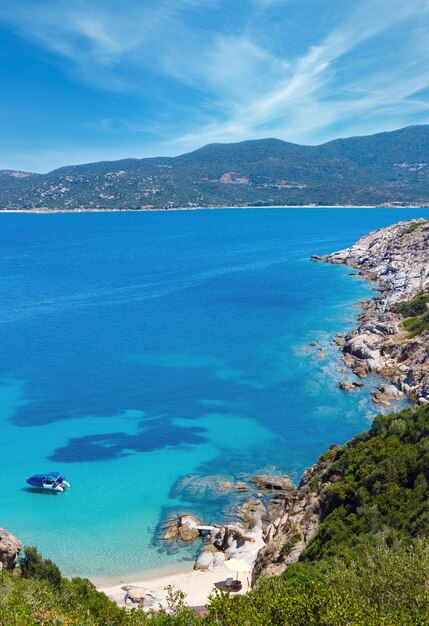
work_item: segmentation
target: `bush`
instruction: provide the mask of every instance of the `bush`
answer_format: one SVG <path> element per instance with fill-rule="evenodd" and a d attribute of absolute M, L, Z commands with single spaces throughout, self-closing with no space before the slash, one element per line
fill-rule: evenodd
<path fill-rule="evenodd" d="M 62 578 L 60 570 L 51 560 L 43 558 L 39 553 L 35 547 L 24 547 L 24 555 L 20 560 L 21 575 L 25 578 L 35 578 L 46 581 L 55 586 L 61 586 L 62 582 Z"/>
<path fill-rule="evenodd" d="M 406 329 L 409 333 L 409 338 L 413 338 L 425 330 L 429 330 L 429 310 L 423 315 L 406 319 L 403 324 Z"/>
<path fill-rule="evenodd" d="M 425 293 L 417 296 L 410 301 L 400 303 L 394 306 L 392 310 L 400 315 L 405 318 L 413 317 L 424 314 L 428 310 L 429 298 L 429 294 Z"/>
<path fill-rule="evenodd" d="M 404 235 L 409 234 L 413 232 L 419 228 L 425 225 L 428 220 L 427 219 L 423 219 L 422 221 L 416 222 L 412 224 L 401 232 L 401 235 Z"/>

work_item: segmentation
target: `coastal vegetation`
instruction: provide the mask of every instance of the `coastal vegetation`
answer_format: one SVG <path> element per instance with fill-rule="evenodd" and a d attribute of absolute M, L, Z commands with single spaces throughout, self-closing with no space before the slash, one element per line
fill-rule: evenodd
<path fill-rule="evenodd" d="M 423 314 L 428 311 L 429 303 L 429 293 L 424 293 L 426 294 L 421 294 L 409 301 L 403 302 L 394 306 L 393 309 L 394 312 L 400 314 L 404 318 L 408 318 L 422 315 Z"/>
<path fill-rule="evenodd" d="M 404 322 L 404 326 L 409 333 L 409 337 L 412 338 L 420 334 L 425 330 L 429 330 L 429 311 L 422 315 L 407 319 Z"/>
<path fill-rule="evenodd" d="M 402 235 L 410 234 L 416 230 L 427 224 L 428 220 L 424 218 L 424 220 L 417 222 L 414 223 L 409 226 L 402 231 Z"/>
<path fill-rule="evenodd" d="M 76 578 L 71 581 L 63 577 L 51 561 L 43 559 L 34 548 L 26 548 L 17 573 L 4 572 L 0 576 L 0 623 L 29 626 L 44 624 L 84 625 L 225 626 L 287 626 L 342 626 L 348 624 L 363 626 L 415 626 L 429 623 L 429 486 L 429 405 L 408 408 L 397 414 L 379 415 L 369 430 L 359 435 L 342 448 L 318 480 L 329 483 L 319 531 L 303 553 L 298 563 L 290 566 L 282 576 L 267 578 L 261 577 L 252 591 L 244 597 L 217 592 L 211 598 L 206 616 L 198 616 L 186 606 L 186 600 L 180 592 L 170 591 L 169 602 L 171 613 L 148 614 L 139 609 L 124 611 L 101 593 L 87 580 Z M 284 545 L 286 553 L 292 546 Z"/>
<path fill-rule="evenodd" d="M 418 335 L 425 330 L 429 330 L 429 293 L 425 293 L 419 295 L 407 302 L 400 303 L 393 308 L 393 312 L 400 314 L 404 319 L 403 325 L 409 333 L 409 337 L 412 338 Z"/>

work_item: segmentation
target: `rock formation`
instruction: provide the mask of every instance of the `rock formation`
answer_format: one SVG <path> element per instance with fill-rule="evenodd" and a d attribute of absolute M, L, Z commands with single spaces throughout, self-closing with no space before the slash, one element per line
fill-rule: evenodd
<path fill-rule="evenodd" d="M 251 482 L 254 483 L 259 489 L 288 491 L 294 488 L 291 478 L 287 475 L 280 476 L 275 474 L 263 474 L 252 477 Z"/>
<path fill-rule="evenodd" d="M 21 542 L 13 534 L 2 528 L 0 528 L 0 571 L 2 568 L 9 569 L 13 569 L 17 562 L 18 555 L 22 547 Z"/>
<path fill-rule="evenodd" d="M 390 380 L 396 389 L 408 394 L 419 403 L 429 403 L 429 330 L 424 330 L 413 338 L 404 327 L 402 315 L 398 311 L 397 306 L 429 291 L 429 221 L 422 219 L 402 222 L 373 232 L 363 237 L 351 247 L 324 257 L 311 257 L 316 261 L 321 260 L 335 264 L 344 264 L 358 269 L 363 277 L 376 282 L 380 292 L 363 306 L 363 311 L 359 318 L 359 327 L 345 336 L 342 348 L 345 362 L 360 378 L 365 378 L 369 372 L 375 372 Z M 401 396 L 390 386 L 385 386 L 384 390 L 378 389 L 373 395 L 376 402 L 389 403 L 391 399 L 397 399 Z"/>
<path fill-rule="evenodd" d="M 243 504 L 240 508 L 241 521 L 213 528 L 208 538 L 208 542 L 204 544 L 194 566 L 198 570 L 210 570 L 222 565 L 231 558 L 236 558 L 246 561 L 252 567 L 259 552 L 265 545 L 264 536 L 263 519 L 267 517 L 267 510 L 261 500 L 251 499 Z"/>
<path fill-rule="evenodd" d="M 198 528 L 202 523 L 200 519 L 191 514 L 183 514 L 169 520 L 164 524 L 163 531 L 163 539 L 168 540 L 178 539 L 187 542 L 197 538 L 200 534 Z"/>
<path fill-rule="evenodd" d="M 159 599 L 151 593 L 149 589 L 132 585 L 126 585 L 120 588 L 126 592 L 125 597 L 125 604 L 137 604 L 142 606 L 146 608 L 152 608 L 157 601 Z"/>
<path fill-rule="evenodd" d="M 342 447 L 333 445 L 328 454 L 322 456 L 317 463 L 306 470 L 298 488 L 288 493 L 286 498 L 281 501 L 281 507 L 276 510 L 276 515 L 264 530 L 264 546 L 260 551 L 255 562 L 252 574 L 254 581 L 260 574 L 269 575 L 279 575 L 291 564 L 296 562 L 301 554 L 318 530 L 321 520 L 321 510 L 328 488 L 335 480 L 335 476 L 328 479 L 325 476 L 327 471 L 335 460 Z"/>

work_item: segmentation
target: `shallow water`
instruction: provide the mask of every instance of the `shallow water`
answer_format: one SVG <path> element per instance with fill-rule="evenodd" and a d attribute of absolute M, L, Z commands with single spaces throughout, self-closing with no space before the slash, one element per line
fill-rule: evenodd
<path fill-rule="evenodd" d="M 57 561 L 66 574 L 116 578 L 167 568 L 171 570 L 193 556 L 193 547 L 170 554 L 154 540 L 160 517 L 188 509 L 200 513 L 206 522 L 225 516 L 229 499 L 201 492 L 191 497 L 176 486 L 183 476 L 218 474 L 233 478 L 271 467 L 291 474 L 296 479 L 332 443 L 342 443 L 369 425 L 376 410 L 368 398 L 373 380 L 353 395 L 339 391 L 337 382 L 352 375 L 342 367 L 337 348 L 331 344 L 334 333 L 352 327 L 358 311 L 353 304 L 371 295 L 370 285 L 351 276 L 349 268 L 309 262 L 309 256 L 343 248 L 368 231 L 409 217 L 429 216 L 429 210 L 383 209 L 275 209 L 55 215 L 0 214 L 1 269 L 0 294 L 1 387 L 0 524 Z M 59 468 L 73 486 L 63 495 L 33 493 L 24 488 L 27 474 Z M 326 347 L 325 358 L 318 359 L 319 347 Z"/>

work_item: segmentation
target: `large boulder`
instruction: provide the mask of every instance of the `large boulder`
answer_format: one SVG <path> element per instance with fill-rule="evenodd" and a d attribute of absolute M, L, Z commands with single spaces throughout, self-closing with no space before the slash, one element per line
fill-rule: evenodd
<path fill-rule="evenodd" d="M 250 480 L 261 489 L 269 490 L 290 491 L 294 489 L 293 483 L 291 479 L 288 475 L 267 474 L 263 474 L 255 476 Z"/>
<path fill-rule="evenodd" d="M 384 404 L 388 406 L 390 405 L 390 400 L 400 400 L 404 397 L 404 393 L 392 384 L 386 383 L 382 383 L 377 388 L 372 391 L 372 399 L 374 403 L 379 404 Z"/>
<path fill-rule="evenodd" d="M 16 564 L 18 555 L 22 547 L 22 543 L 13 534 L 2 528 L 0 528 L 0 568 L 13 569 Z"/>
<path fill-rule="evenodd" d="M 198 557 L 194 565 L 194 569 L 197 570 L 206 571 L 213 568 L 214 562 L 214 553 L 211 551 L 207 551 L 203 550 Z"/>
<path fill-rule="evenodd" d="M 157 600 L 157 597 L 150 593 L 147 588 L 130 585 L 120 587 L 126 592 L 125 599 L 125 603 L 130 602 L 133 604 L 137 604 L 142 605 L 146 608 L 152 607 Z"/>
<path fill-rule="evenodd" d="M 171 519 L 164 524 L 163 531 L 163 540 L 175 540 L 179 539 L 183 541 L 191 541 L 195 539 L 199 536 L 199 531 L 197 527 L 202 524 L 201 520 L 197 517 L 191 514 L 184 514 Z"/>
<path fill-rule="evenodd" d="M 188 514 L 180 516 L 180 524 L 178 530 L 179 537 L 183 541 L 191 541 L 199 536 L 199 531 L 196 527 L 201 525 L 201 520 L 193 515 Z"/>

